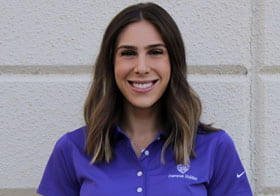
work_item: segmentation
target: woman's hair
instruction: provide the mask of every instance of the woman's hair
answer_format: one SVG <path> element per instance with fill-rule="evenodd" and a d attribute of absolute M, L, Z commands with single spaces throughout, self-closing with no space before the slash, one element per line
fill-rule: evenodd
<path fill-rule="evenodd" d="M 103 161 L 110 162 L 114 156 L 113 147 L 114 143 L 113 134 L 115 127 L 118 123 L 122 113 L 123 97 L 116 84 L 114 73 L 114 61 L 116 48 L 118 40 L 120 34 L 129 24 L 143 20 L 150 22 L 158 31 L 166 46 L 169 56 L 171 67 L 171 77 L 167 88 L 160 101 L 163 103 L 161 107 L 168 124 L 169 133 L 162 150 L 162 160 L 164 163 L 164 151 L 170 144 L 176 156 L 176 162 L 187 164 L 190 158 L 195 156 L 194 149 L 195 139 L 198 127 L 202 127 L 211 130 L 210 126 L 199 124 L 201 113 L 201 103 L 199 98 L 189 85 L 186 79 L 187 69 L 184 45 L 180 32 L 176 24 L 170 15 L 161 7 L 153 3 L 141 3 L 135 5 L 129 6 L 114 17 L 108 26 L 104 34 L 99 54 L 96 61 L 93 81 L 86 100 L 84 110 L 84 116 L 87 128 L 86 152 L 92 157 L 92 163 Z"/>

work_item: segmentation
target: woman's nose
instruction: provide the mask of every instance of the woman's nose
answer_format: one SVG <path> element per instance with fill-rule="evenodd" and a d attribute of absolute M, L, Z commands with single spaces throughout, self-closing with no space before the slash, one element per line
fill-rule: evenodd
<path fill-rule="evenodd" d="M 136 62 L 134 71 L 135 71 L 136 74 L 145 74 L 149 73 L 150 69 L 148 62 L 148 61 L 147 57 L 143 54 L 142 54 L 140 55 L 139 55 Z"/>

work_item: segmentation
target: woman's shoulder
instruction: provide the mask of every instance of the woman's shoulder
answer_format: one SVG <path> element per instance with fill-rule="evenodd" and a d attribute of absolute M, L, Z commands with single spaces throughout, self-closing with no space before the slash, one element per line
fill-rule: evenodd
<path fill-rule="evenodd" d="M 85 146 L 86 136 L 86 127 L 81 127 L 79 128 L 74 130 L 66 133 L 59 138 L 56 143 L 55 148 L 55 149 L 62 150 L 70 150 L 70 148 L 78 148 L 79 150 L 83 150 Z"/>
<path fill-rule="evenodd" d="M 231 137 L 226 131 L 222 129 L 210 130 L 199 129 L 197 133 L 196 144 L 197 145 L 202 145 L 208 148 L 211 146 L 213 146 L 217 147 L 221 145 L 224 146 L 234 146 L 233 141 Z"/>

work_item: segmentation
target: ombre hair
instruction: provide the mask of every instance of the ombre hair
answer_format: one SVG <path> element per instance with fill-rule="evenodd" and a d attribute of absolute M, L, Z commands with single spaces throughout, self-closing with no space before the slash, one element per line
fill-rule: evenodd
<path fill-rule="evenodd" d="M 135 5 L 129 6 L 114 17 L 108 26 L 104 34 L 99 54 L 95 63 L 93 81 L 86 100 L 84 108 L 84 116 L 87 128 L 86 151 L 92 158 L 92 163 L 104 161 L 109 163 L 114 158 L 114 130 L 119 121 L 122 114 L 123 97 L 116 84 L 114 73 L 114 61 L 116 48 L 119 36 L 123 30 L 130 24 L 144 20 L 149 22 L 156 28 L 165 44 L 168 52 L 171 66 L 171 77 L 167 88 L 160 100 L 162 102 L 161 107 L 162 111 L 165 111 L 165 118 L 168 123 L 169 133 L 162 149 L 162 160 L 164 163 L 164 152 L 167 147 L 171 146 L 174 152 L 177 163 L 185 164 L 189 163 L 190 158 L 195 156 L 194 148 L 197 131 L 199 127 L 210 131 L 214 130 L 211 126 L 200 124 L 200 118 L 202 109 L 200 99 L 190 86 L 186 79 L 187 68 L 184 44 L 178 28 L 171 16 L 161 7 L 153 3 L 141 3 Z"/>

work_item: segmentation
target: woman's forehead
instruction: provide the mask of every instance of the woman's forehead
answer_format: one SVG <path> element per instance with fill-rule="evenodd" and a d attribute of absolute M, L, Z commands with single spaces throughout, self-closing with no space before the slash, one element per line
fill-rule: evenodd
<path fill-rule="evenodd" d="M 141 20 L 141 21 L 129 24 L 119 35 L 117 47 L 121 45 L 141 46 L 145 46 L 157 44 L 164 44 L 160 34 L 154 26 L 149 22 L 145 20 Z"/>

